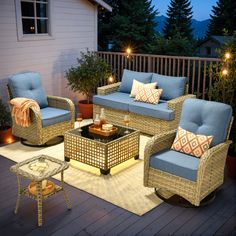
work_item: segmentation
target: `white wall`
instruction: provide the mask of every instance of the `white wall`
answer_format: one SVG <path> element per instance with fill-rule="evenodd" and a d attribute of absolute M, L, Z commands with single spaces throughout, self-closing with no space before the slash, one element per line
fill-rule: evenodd
<path fill-rule="evenodd" d="M 17 35 L 16 18 L 15 4 L 14 0 L 0 0 L 0 98 L 6 99 L 6 87 L 7 79 L 10 75 L 24 71 L 37 71 L 41 73 L 43 85 L 46 90 L 47 94 L 68 97 L 76 101 L 78 97 L 66 88 L 66 79 L 64 78 L 65 70 L 76 64 L 76 58 L 80 55 L 80 51 L 84 51 L 88 48 L 90 50 L 97 50 L 97 8 L 86 0 L 52 0 L 52 23 L 53 39 L 48 40 L 26 41 L 18 41 Z"/>

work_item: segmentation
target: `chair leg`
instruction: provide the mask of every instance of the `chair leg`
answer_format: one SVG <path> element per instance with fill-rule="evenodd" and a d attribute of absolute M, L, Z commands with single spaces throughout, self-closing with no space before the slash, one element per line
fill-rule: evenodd
<path fill-rule="evenodd" d="M 50 140 L 45 143 L 40 145 L 33 143 L 29 142 L 29 141 L 22 138 L 20 139 L 22 140 L 20 140 L 23 145 L 31 147 L 48 147 L 56 145 L 64 141 L 64 136 L 58 136 Z"/>
<path fill-rule="evenodd" d="M 155 194 L 161 199 L 165 202 L 172 205 L 175 205 L 187 208 L 195 208 L 204 206 L 209 204 L 212 203 L 215 198 L 215 195 L 216 191 L 214 191 L 207 196 L 201 201 L 199 206 L 196 206 L 192 204 L 187 200 L 180 196 L 175 194 L 171 194 L 171 193 L 165 190 L 155 188 Z"/>

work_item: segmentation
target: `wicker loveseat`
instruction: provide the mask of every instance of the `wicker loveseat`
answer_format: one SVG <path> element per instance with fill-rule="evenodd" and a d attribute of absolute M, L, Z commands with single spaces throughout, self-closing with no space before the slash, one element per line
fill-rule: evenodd
<path fill-rule="evenodd" d="M 123 125 L 123 119 L 126 114 L 130 114 L 130 127 L 137 129 L 144 133 L 152 135 L 165 132 L 171 130 L 176 129 L 178 125 L 183 102 L 188 98 L 195 98 L 195 95 L 190 94 L 186 94 L 188 90 L 188 82 L 186 77 L 179 77 L 165 76 L 153 73 L 136 72 L 125 69 L 122 77 L 122 81 L 117 83 L 100 87 L 97 90 L 97 95 L 94 96 L 93 101 L 93 115 L 100 113 L 101 108 L 105 108 L 106 119 L 110 122 L 116 124 Z M 147 103 L 134 101 L 134 98 L 130 98 L 130 92 L 132 88 L 132 84 L 134 79 L 146 84 L 156 82 L 158 87 L 163 89 L 160 102 L 156 105 Z"/>

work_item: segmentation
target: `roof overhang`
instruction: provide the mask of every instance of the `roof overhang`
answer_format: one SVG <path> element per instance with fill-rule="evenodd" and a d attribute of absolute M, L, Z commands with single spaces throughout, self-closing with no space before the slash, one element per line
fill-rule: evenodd
<path fill-rule="evenodd" d="M 105 2 L 101 0 L 88 0 L 91 2 L 95 4 L 99 5 L 103 8 L 110 12 L 112 12 L 112 7 L 110 5 Z"/>

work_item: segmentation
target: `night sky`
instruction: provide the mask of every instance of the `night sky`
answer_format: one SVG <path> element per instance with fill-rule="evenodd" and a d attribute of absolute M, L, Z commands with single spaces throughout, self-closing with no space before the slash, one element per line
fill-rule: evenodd
<path fill-rule="evenodd" d="M 216 5 L 217 0 L 191 0 L 191 4 L 193 8 L 192 10 L 193 12 L 193 19 L 199 20 L 200 21 L 205 20 L 210 18 L 211 10 L 212 10 L 212 6 Z M 155 5 L 155 9 L 157 9 L 159 13 L 158 15 L 165 15 L 166 17 L 166 11 L 167 11 L 170 0 L 152 0 L 153 4 Z"/>

